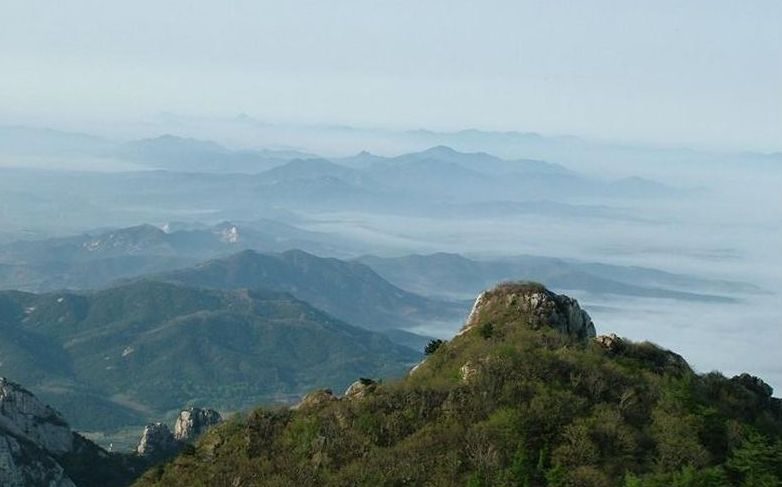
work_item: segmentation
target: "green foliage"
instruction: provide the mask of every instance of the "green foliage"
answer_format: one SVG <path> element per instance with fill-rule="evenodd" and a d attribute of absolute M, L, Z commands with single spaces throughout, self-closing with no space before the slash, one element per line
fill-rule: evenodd
<path fill-rule="evenodd" d="M 425 355 L 430 355 L 436 352 L 445 342 L 444 340 L 440 339 L 434 339 L 429 341 L 425 347 L 424 350 Z"/>
<path fill-rule="evenodd" d="M 488 339 L 492 337 L 494 333 L 494 325 L 490 322 L 485 322 L 487 323 L 482 324 L 479 329 L 479 333 L 484 339 Z"/>
<path fill-rule="evenodd" d="M 276 413 L 266 409 L 257 410 L 231 429 L 219 426 L 200 440 L 193 455 L 182 455 L 167 465 L 161 474 L 148 473 L 138 483 L 145 486 L 223 485 L 216 478 L 229 485 L 289 485 L 366 486 L 387 485 L 548 486 L 703 487 L 779 485 L 782 480 L 782 403 L 768 395 L 763 383 L 753 379 L 731 380 L 714 373 L 699 377 L 679 356 L 648 343 L 625 342 L 620 351 L 610 351 L 549 329 L 532 329 L 525 317 L 499 308 L 482 315 L 477 325 L 437 348 L 412 374 L 400 381 L 383 383 L 363 398 L 333 400 L 312 409 Z M 488 322 L 493 326 L 489 338 L 482 331 Z"/>
<path fill-rule="evenodd" d="M 224 291 L 201 289 L 151 281 L 139 281 L 84 295 L 65 292 L 39 295 L 0 291 L 0 374 L 24 384 L 65 415 L 76 430 L 109 432 L 129 426 L 142 427 L 147 421 L 158 420 L 190 404 L 230 411 L 245 408 L 262 401 L 286 399 L 320 385 L 342 390 L 360 375 L 384 376 L 401 374 L 420 354 L 391 342 L 385 336 L 345 324 L 286 294 L 263 291 Z"/>

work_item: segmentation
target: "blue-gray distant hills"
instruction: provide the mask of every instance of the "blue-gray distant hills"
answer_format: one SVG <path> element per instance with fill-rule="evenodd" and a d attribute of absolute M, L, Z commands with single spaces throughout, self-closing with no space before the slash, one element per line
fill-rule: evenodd
<path fill-rule="evenodd" d="M 272 220 L 257 220 L 238 224 L 226 221 L 213 225 L 174 223 L 167 224 L 162 228 L 147 224 L 108 230 L 98 230 L 78 235 L 37 240 L 23 240 L 0 245 L 0 289 L 16 289 L 37 292 L 65 289 L 84 289 L 104 287 L 119 279 L 186 267 L 217 256 L 226 256 L 247 248 L 273 252 L 297 248 L 320 253 L 338 252 L 336 246 L 341 242 L 338 237 L 308 231 Z"/>
<path fill-rule="evenodd" d="M 289 293 L 336 317 L 355 325 L 374 330 L 383 331 L 419 326 L 429 321 L 452 321 L 457 324 L 463 316 L 469 304 L 426 298 L 400 288 L 388 282 L 369 267 L 359 262 L 320 257 L 298 250 L 292 250 L 276 254 L 264 254 L 249 250 L 228 257 L 209 261 L 187 269 L 177 270 L 153 276 L 154 279 L 202 287 L 220 289 L 265 289 Z"/>
<path fill-rule="evenodd" d="M 761 289 L 751 284 L 733 281 L 707 279 L 642 267 L 599 264 L 536 256 L 519 256 L 479 260 L 467 258 L 457 254 L 438 253 L 387 258 L 366 256 L 357 259 L 372 268 L 389 281 L 408 290 L 426 295 L 455 298 L 467 297 L 495 282 L 518 279 L 535 280 L 553 288 L 584 291 L 589 293 L 708 302 L 733 302 L 736 295 L 760 293 Z"/>

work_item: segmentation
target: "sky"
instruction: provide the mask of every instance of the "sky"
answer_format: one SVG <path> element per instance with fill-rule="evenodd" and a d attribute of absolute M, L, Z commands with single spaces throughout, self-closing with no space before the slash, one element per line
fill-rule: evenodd
<path fill-rule="evenodd" d="M 621 141 L 735 150 L 782 151 L 782 2 L 775 0 L 499 1 L 425 0 L 211 1 L 0 0 L 0 124 L 43 125 L 72 130 L 87 122 L 140 119 L 162 111 L 205 117 L 245 113 L 270 122 L 343 124 L 363 127 L 512 130 L 575 135 Z"/>

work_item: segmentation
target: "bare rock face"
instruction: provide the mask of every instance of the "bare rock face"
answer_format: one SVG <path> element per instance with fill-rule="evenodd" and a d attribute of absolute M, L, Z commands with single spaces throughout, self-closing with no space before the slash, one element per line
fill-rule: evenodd
<path fill-rule="evenodd" d="M 537 328 L 547 326 L 558 330 L 564 333 L 582 338 L 594 338 L 596 334 L 594 324 L 586 311 L 582 310 L 576 300 L 567 296 L 554 293 L 539 284 L 522 282 L 501 284 L 487 291 L 482 292 L 477 298 L 465 324 L 459 334 L 463 333 L 472 328 L 492 313 L 517 313 L 527 317 L 531 326 Z"/>
<path fill-rule="evenodd" d="M 601 335 L 594 338 L 595 343 L 596 343 L 603 348 L 613 353 L 621 352 L 624 348 L 624 341 L 614 333 L 606 335 Z"/>
<path fill-rule="evenodd" d="M 7 487 L 23 487 L 36 486 L 59 487 L 76 487 L 59 463 L 45 451 L 26 441 L 15 437 L 0 428 L 0 485 Z"/>
<path fill-rule="evenodd" d="M 174 438 L 179 441 L 192 441 L 212 426 L 222 421 L 221 415 L 216 411 L 212 409 L 204 409 L 192 407 L 185 410 L 181 411 L 175 423 L 174 430 Z"/>
<path fill-rule="evenodd" d="M 70 453 L 74 448 L 74 435 L 65 421 L 55 410 L 43 404 L 31 393 L 22 387 L 4 378 L 0 378 L 0 485 L 11 487 L 41 486 L 54 487 L 76 487 L 56 459 L 60 455 Z"/>
<path fill-rule="evenodd" d="M 377 382 L 371 379 L 365 378 L 358 378 L 360 379 L 351 384 L 346 390 L 343 397 L 347 399 L 361 399 L 372 393 L 377 387 Z"/>
<path fill-rule="evenodd" d="M 479 365 L 471 361 L 468 361 L 460 367 L 460 375 L 462 382 L 466 383 L 470 382 L 478 375 L 479 371 Z"/>
<path fill-rule="evenodd" d="M 179 444 L 175 439 L 169 428 L 165 423 L 149 423 L 144 429 L 136 450 L 139 455 L 156 458 L 165 456 L 170 454 L 178 449 Z"/>
<path fill-rule="evenodd" d="M 68 425 L 58 412 L 48 406 L 43 404 L 31 393 L 19 385 L 9 381 L 4 378 L 0 378 L 0 426 L 20 437 L 29 440 L 41 448 L 54 454 L 65 454 L 73 449 L 73 434 Z"/>

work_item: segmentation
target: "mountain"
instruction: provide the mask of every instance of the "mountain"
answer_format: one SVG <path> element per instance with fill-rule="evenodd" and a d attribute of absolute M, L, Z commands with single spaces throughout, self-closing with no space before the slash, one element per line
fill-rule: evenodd
<path fill-rule="evenodd" d="M 325 159 L 310 158 L 308 159 L 295 159 L 277 167 L 268 170 L 258 175 L 257 180 L 270 184 L 286 181 L 315 180 L 325 178 L 331 178 L 340 179 L 355 184 L 365 184 L 370 185 L 377 184 L 359 171 L 330 161 Z"/>
<path fill-rule="evenodd" d="M 361 170 L 372 178 L 394 188 L 425 192 L 438 197 L 459 197 L 459 201 L 474 200 L 489 202 L 508 200 L 517 202 L 547 199 L 558 201 L 576 198 L 653 198 L 685 194 L 683 192 L 651 180 L 635 177 L 630 177 L 608 182 L 574 172 L 558 164 L 535 159 L 503 159 L 484 152 L 461 152 L 447 146 L 439 145 L 423 151 L 404 154 L 394 157 L 381 157 L 365 152 L 349 158 L 340 159 L 339 162 Z"/>
<path fill-rule="evenodd" d="M 130 484 L 146 465 L 142 460 L 131 456 L 109 453 L 73 431 L 59 412 L 42 403 L 31 393 L 20 385 L 0 377 L 0 485 L 7 487 L 87 487 L 122 486 Z"/>
<path fill-rule="evenodd" d="M 338 318 L 358 326 L 379 331 L 385 331 L 416 326 L 431 320 L 446 320 L 453 319 L 464 311 L 463 303 L 425 298 L 403 290 L 391 284 L 365 265 L 360 263 L 320 257 L 298 250 L 293 250 L 277 254 L 262 254 L 248 250 L 226 258 L 213 260 L 191 268 L 173 271 L 155 276 L 158 280 L 219 289 L 265 289 L 289 293 Z"/>
<path fill-rule="evenodd" d="M 257 220 L 249 222 L 234 223 L 226 221 L 213 225 L 171 223 L 160 227 L 144 225 L 108 230 L 100 230 L 80 235 L 39 240 L 16 241 L 0 246 L 0 288 L 44 292 L 61 289 L 88 289 L 104 287 L 120 279 L 186 267 L 206 259 L 229 254 L 248 248 L 266 251 L 280 251 L 297 248 L 318 252 L 339 254 L 350 249 L 350 244 L 328 234 L 307 231 L 272 220 Z"/>
<path fill-rule="evenodd" d="M 352 157 L 339 160 L 346 164 L 364 168 L 378 165 L 397 166 L 409 163 L 422 161 L 448 163 L 481 173 L 496 175 L 505 175 L 513 173 L 567 174 L 572 172 L 558 164 L 538 160 L 524 159 L 506 160 L 484 152 L 461 152 L 447 146 L 440 145 L 418 152 L 409 153 L 394 157 L 383 157 L 364 152 Z"/>
<path fill-rule="evenodd" d="M 270 168 L 283 164 L 293 156 L 299 156 L 286 151 L 277 152 L 269 150 L 259 151 L 236 151 L 230 150 L 214 142 L 166 134 L 155 138 L 138 140 L 126 143 L 116 151 L 119 157 L 158 168 L 176 171 L 195 172 L 259 173 Z"/>
<path fill-rule="evenodd" d="M 286 294 L 260 290 L 216 291 L 150 281 L 140 281 L 87 294 L 59 293 L 37 295 L 18 292 L 0 292 L 0 374 L 20 380 L 68 416 L 81 430 L 104 431 L 130 425 L 137 425 L 188 404 L 206 404 L 224 410 L 235 410 L 261 400 L 284 400 L 320 383 L 342 388 L 359 372 L 394 376 L 419 356 L 414 350 L 394 344 L 384 336 L 346 324 Z"/>
<path fill-rule="evenodd" d="M 580 262 L 540 256 L 521 256 L 480 260 L 473 260 L 457 254 L 438 253 L 427 255 L 412 255 L 390 258 L 366 256 L 357 259 L 400 288 L 421 294 L 430 293 L 432 297 L 464 298 L 498 281 L 521 279 L 539 281 L 550 287 L 562 290 L 576 290 L 599 294 L 675 299 L 689 301 L 714 302 L 732 302 L 736 293 L 759 293 L 760 289 L 747 283 L 705 279 L 646 268 Z"/>
<path fill-rule="evenodd" d="M 104 138 L 87 134 L 63 131 L 45 128 L 38 128 L 18 126 L 0 126 L 0 155 L 29 155 L 33 156 L 54 155 L 60 156 L 65 155 L 92 156 L 106 155 L 114 149 L 116 143 Z"/>
<path fill-rule="evenodd" d="M 744 374 L 729 379 L 716 372 L 697 375 L 682 357 L 648 342 L 638 343 L 612 335 L 597 336 L 587 313 L 575 301 L 532 283 L 504 284 L 480 295 L 462 331 L 449 342 L 432 342 L 427 358 L 401 380 L 379 383 L 364 376 L 349 387 L 341 397 L 322 389 L 310 393 L 294 408 L 260 407 L 229 424 L 214 428 L 199 440 L 194 449 L 147 473 L 135 485 L 142 486 L 235 485 L 340 485 L 595 486 L 743 486 L 778 485 L 782 480 L 782 400 L 773 397 L 771 388 L 758 378 Z"/>

